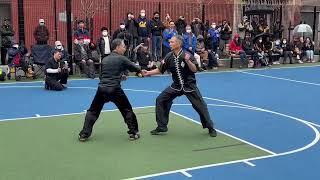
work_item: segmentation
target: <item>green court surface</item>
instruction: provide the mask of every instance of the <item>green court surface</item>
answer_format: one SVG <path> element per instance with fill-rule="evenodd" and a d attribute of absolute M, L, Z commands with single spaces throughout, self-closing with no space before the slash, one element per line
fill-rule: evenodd
<path fill-rule="evenodd" d="M 119 111 L 110 111 L 102 113 L 95 126 L 94 132 L 89 141 L 82 143 L 77 140 L 78 133 L 82 126 L 84 114 L 52 117 L 0 122 L 0 180 L 89 180 L 108 179 L 112 180 L 128 178 L 198 166 L 267 155 L 268 153 L 227 136 L 220 134 L 215 138 L 210 137 L 200 125 L 171 113 L 170 118 L 169 131 L 166 135 L 156 136 L 150 136 L 149 131 L 156 127 L 154 108 L 135 109 L 139 122 L 141 137 L 138 141 L 128 141 L 127 129 Z"/>

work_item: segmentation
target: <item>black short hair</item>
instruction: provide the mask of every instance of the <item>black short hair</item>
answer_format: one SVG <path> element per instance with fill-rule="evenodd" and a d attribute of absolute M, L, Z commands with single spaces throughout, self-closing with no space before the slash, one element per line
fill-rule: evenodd
<path fill-rule="evenodd" d="M 122 39 L 116 38 L 118 39 L 114 39 L 111 44 L 111 51 L 115 50 L 115 49 L 123 43 L 124 43 L 124 40 Z"/>
<path fill-rule="evenodd" d="M 101 30 L 101 32 L 106 30 L 107 32 L 108 30 L 108 28 L 106 27 L 102 27 Z"/>
<path fill-rule="evenodd" d="M 85 23 L 84 20 L 79 20 L 78 23 L 79 25 L 81 23 Z"/>
<path fill-rule="evenodd" d="M 157 14 L 159 15 L 161 14 L 157 11 L 152 14 L 155 15 Z"/>

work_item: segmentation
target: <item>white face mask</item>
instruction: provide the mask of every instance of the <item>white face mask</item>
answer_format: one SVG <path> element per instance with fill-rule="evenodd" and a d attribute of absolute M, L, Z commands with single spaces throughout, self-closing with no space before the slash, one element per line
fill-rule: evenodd
<path fill-rule="evenodd" d="M 188 33 L 191 33 L 191 30 L 189 29 L 185 31 Z"/>
<path fill-rule="evenodd" d="M 260 43 L 262 43 L 262 40 L 259 40 Z"/>
<path fill-rule="evenodd" d="M 104 36 L 108 36 L 108 32 L 107 31 L 103 31 L 102 34 Z"/>
<path fill-rule="evenodd" d="M 280 41 L 276 41 L 275 43 L 276 45 L 280 45 Z"/>
<path fill-rule="evenodd" d="M 145 17 L 145 13 L 141 13 L 141 15 L 140 13 L 141 17 Z"/>
<path fill-rule="evenodd" d="M 19 48 L 19 46 L 20 45 L 16 44 L 12 46 L 15 48 Z"/>
<path fill-rule="evenodd" d="M 211 25 L 211 26 L 214 30 L 216 27 L 216 25 Z"/>
<path fill-rule="evenodd" d="M 283 42 L 285 45 L 287 41 L 283 41 Z"/>
<path fill-rule="evenodd" d="M 120 25 L 120 28 L 123 29 L 125 28 L 125 25 Z"/>

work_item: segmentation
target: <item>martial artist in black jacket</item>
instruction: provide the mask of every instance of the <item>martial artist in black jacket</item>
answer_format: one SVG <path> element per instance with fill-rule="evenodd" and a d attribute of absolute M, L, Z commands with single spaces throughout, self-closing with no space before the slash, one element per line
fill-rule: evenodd
<path fill-rule="evenodd" d="M 200 93 L 197 87 L 196 82 L 195 73 L 197 70 L 194 57 L 189 54 L 184 52 L 182 49 L 183 38 L 179 35 L 175 35 L 174 37 L 170 39 L 170 46 L 172 50 L 165 58 L 160 67 L 154 70 L 150 71 L 143 70 L 142 72 L 144 76 L 149 76 L 158 74 L 163 73 L 168 69 L 172 74 L 173 82 L 171 86 L 167 88 L 157 97 L 156 102 L 156 114 L 157 128 L 149 132 L 153 135 L 157 135 L 163 132 L 167 132 L 168 128 L 167 127 L 169 119 L 169 113 L 174 99 L 179 96 L 183 95 L 187 96 L 187 97 L 192 104 L 193 108 L 198 112 L 203 128 L 207 128 L 209 131 L 209 135 L 213 137 L 217 136 L 217 133 L 213 126 L 208 110 L 207 106 Z"/>
<path fill-rule="evenodd" d="M 122 39 L 115 39 L 111 44 L 111 48 L 112 52 L 109 56 L 105 57 L 102 61 L 102 70 L 100 80 L 96 94 L 89 109 L 87 111 L 83 128 L 79 135 L 79 141 L 86 141 L 91 135 L 94 124 L 98 118 L 102 109 L 104 104 L 111 101 L 117 106 L 123 116 L 124 120 L 128 127 L 129 131 L 127 131 L 130 140 L 134 140 L 140 137 L 138 128 L 138 124 L 136 116 L 132 109 L 132 107 L 127 97 L 122 89 L 120 84 L 121 82 L 122 73 L 128 70 L 132 72 L 141 72 L 140 68 L 130 61 L 127 57 L 123 56 L 126 50 L 126 47 Z"/>

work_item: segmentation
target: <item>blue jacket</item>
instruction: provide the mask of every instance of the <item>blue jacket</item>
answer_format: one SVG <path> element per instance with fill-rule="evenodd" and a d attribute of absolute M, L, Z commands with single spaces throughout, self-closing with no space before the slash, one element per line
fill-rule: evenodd
<path fill-rule="evenodd" d="M 218 30 L 211 28 L 208 30 L 208 33 L 211 39 L 211 41 L 213 44 L 217 44 L 219 42 L 220 34 L 218 31 Z"/>
<path fill-rule="evenodd" d="M 183 35 L 183 49 L 193 54 L 194 54 L 196 50 L 197 40 L 196 36 L 192 33 L 191 34 L 185 33 Z M 189 50 L 190 47 L 192 47 L 192 51 Z"/>
<path fill-rule="evenodd" d="M 163 32 L 163 45 L 166 47 L 170 47 L 169 42 L 169 41 L 173 36 L 178 34 L 178 33 L 174 28 L 173 30 L 169 29 L 165 29 Z"/>

